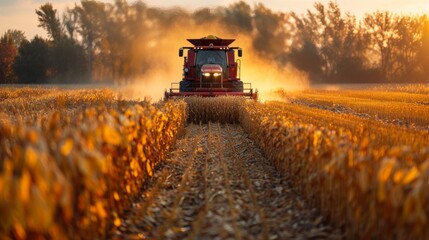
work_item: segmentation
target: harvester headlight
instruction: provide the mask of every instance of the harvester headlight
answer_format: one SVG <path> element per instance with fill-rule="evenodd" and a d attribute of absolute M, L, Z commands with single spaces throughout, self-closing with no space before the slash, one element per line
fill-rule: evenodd
<path fill-rule="evenodd" d="M 213 74 L 216 78 L 217 77 L 221 76 L 221 73 L 215 73 Z"/>
<path fill-rule="evenodd" d="M 184 68 L 184 72 L 188 72 L 190 70 L 188 68 Z"/>
<path fill-rule="evenodd" d="M 203 76 L 208 77 L 210 76 L 210 73 L 203 73 Z"/>

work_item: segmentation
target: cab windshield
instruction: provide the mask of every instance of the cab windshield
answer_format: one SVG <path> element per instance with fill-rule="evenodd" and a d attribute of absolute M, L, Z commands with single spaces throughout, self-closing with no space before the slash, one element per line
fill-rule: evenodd
<path fill-rule="evenodd" d="M 199 50 L 197 54 L 196 60 L 197 74 L 200 75 L 201 69 L 202 66 L 206 64 L 219 64 L 222 68 L 225 75 L 226 69 L 226 64 L 227 66 L 226 59 L 226 53 L 225 51 L 217 50 Z"/>

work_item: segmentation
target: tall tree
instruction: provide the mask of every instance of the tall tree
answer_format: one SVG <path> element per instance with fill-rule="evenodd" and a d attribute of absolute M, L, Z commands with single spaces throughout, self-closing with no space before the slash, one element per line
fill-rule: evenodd
<path fill-rule="evenodd" d="M 18 81 L 22 83 L 46 83 L 52 75 L 52 69 L 50 65 L 49 50 L 50 52 L 49 43 L 41 37 L 35 36 L 30 42 L 26 41 L 23 42 L 18 50 L 18 56 L 17 56 L 13 66 L 15 72 L 18 78 Z"/>
<path fill-rule="evenodd" d="M 85 60 L 85 52 L 83 48 L 72 39 L 68 38 L 64 38 L 58 42 L 53 45 L 50 49 L 49 55 L 50 59 L 50 66 L 52 66 L 52 76 L 53 80 L 57 83 L 63 83 L 84 82 L 88 80 L 86 65 Z"/>
<path fill-rule="evenodd" d="M 106 37 L 105 29 L 107 21 L 106 4 L 99 2 L 87 0 L 81 0 L 81 6 L 76 6 L 75 9 L 77 16 L 78 25 L 77 32 L 81 35 L 83 44 L 85 48 L 87 56 L 87 66 L 89 74 L 92 78 L 93 74 L 93 67 L 95 60 L 94 56 L 96 49 L 103 45 L 102 39 Z"/>
<path fill-rule="evenodd" d="M 318 34 L 317 27 L 317 21 L 315 16 L 312 12 L 308 11 L 307 16 L 303 17 L 298 16 L 297 14 L 293 12 L 291 13 L 289 22 L 294 27 L 296 32 L 292 39 L 293 43 L 291 49 L 288 53 L 289 60 L 295 67 L 308 73 L 311 81 L 314 82 L 322 82 L 323 78 L 323 70 L 322 72 L 323 62 L 321 56 L 319 52 L 319 48 L 321 45 L 317 40 L 320 38 L 314 34 Z"/>
<path fill-rule="evenodd" d="M 66 8 L 66 9 L 63 14 L 63 24 L 65 28 L 65 31 L 68 37 L 72 39 L 76 39 L 78 19 L 77 13 L 75 9 Z"/>
<path fill-rule="evenodd" d="M 299 68 L 313 70 L 313 76 L 318 73 L 317 68 L 322 73 L 322 77 L 325 82 L 344 81 L 351 77 L 347 73 L 349 69 L 360 69 L 362 72 L 365 59 L 365 44 L 363 31 L 357 23 L 355 17 L 349 14 L 343 14 L 336 2 L 329 2 L 327 6 L 320 3 L 315 4 L 315 11 L 309 11 L 303 17 L 299 17 L 295 14 L 291 15 L 294 21 L 297 31 L 298 41 L 291 53 L 292 61 L 302 62 L 302 59 L 307 59 L 312 55 L 317 54 L 317 57 L 312 57 L 311 62 L 314 64 L 319 63 L 320 67 L 312 66 L 306 66 L 301 63 Z"/>
<path fill-rule="evenodd" d="M 6 35 L 11 38 L 16 49 L 18 49 L 21 43 L 26 40 L 26 38 L 23 31 L 14 29 L 10 29 L 6 31 L 5 35 Z"/>
<path fill-rule="evenodd" d="M 298 47 L 293 48 L 288 54 L 288 58 L 291 63 L 297 68 L 308 73 L 310 78 L 312 82 L 321 82 L 323 74 L 322 73 L 322 60 L 317 48 L 314 43 L 306 39 L 302 44 Z"/>
<path fill-rule="evenodd" d="M 44 28 L 52 39 L 55 42 L 59 41 L 64 35 L 63 29 L 59 19 L 57 16 L 57 10 L 54 9 L 51 3 L 47 3 L 43 5 L 37 10 L 36 8 L 36 13 L 38 16 L 39 25 L 37 26 Z"/>
<path fill-rule="evenodd" d="M 418 59 L 420 68 L 421 80 L 427 83 L 429 83 L 429 17 L 426 15 L 422 17 L 423 24 L 422 33 L 421 43 L 421 47 L 418 54 Z"/>
<path fill-rule="evenodd" d="M 390 82 L 393 78 L 392 72 L 393 66 L 393 44 L 395 40 L 395 32 L 396 18 L 389 12 L 380 12 L 380 11 L 372 14 L 368 14 L 365 16 L 364 23 L 367 30 L 370 36 L 370 46 L 374 54 L 378 59 L 378 64 L 381 71 L 384 77 Z"/>
<path fill-rule="evenodd" d="M 13 63 L 14 63 L 17 52 L 17 48 L 16 48 L 14 40 L 11 35 L 6 32 L 0 39 L 0 83 L 10 83 L 14 82 L 15 78 L 15 76 L 13 70 Z"/>
<path fill-rule="evenodd" d="M 395 80 L 403 82 L 416 81 L 419 63 L 418 55 L 421 48 L 423 35 L 424 35 L 424 18 L 415 16 L 399 16 L 395 28 L 395 38 L 393 42 L 392 59 L 392 75 L 395 76 Z"/>
<path fill-rule="evenodd" d="M 222 26 L 221 31 L 232 34 L 243 33 L 252 38 L 253 50 L 266 58 L 274 60 L 280 68 L 290 63 L 302 70 L 308 72 L 312 78 L 326 82 L 351 81 L 358 82 L 373 79 L 404 80 L 415 79 L 414 75 L 420 74 L 419 79 L 429 75 L 429 29 L 428 24 L 417 16 L 400 16 L 385 12 L 370 13 L 360 22 L 351 14 L 343 13 L 335 1 L 325 4 L 315 3 L 315 8 L 300 17 L 293 13 L 276 12 L 260 4 L 250 6 L 244 1 L 239 1 L 228 6 L 211 9 L 205 8 L 190 12 L 181 8 L 172 8 L 166 9 L 149 7 L 139 0 L 132 5 L 125 0 L 116 0 L 111 3 L 89 0 L 83 0 L 73 8 L 65 11 L 61 24 L 51 4 L 42 5 L 36 12 L 39 18 L 40 26 L 47 30 L 52 41 L 48 42 L 53 73 L 56 77 L 64 79 L 71 75 L 72 69 L 61 65 L 71 65 L 75 60 L 67 61 L 66 56 L 76 51 L 74 58 L 78 60 L 83 47 L 86 55 L 86 68 L 79 67 L 73 68 L 83 72 L 87 70 L 92 78 L 120 81 L 130 79 L 149 70 L 151 65 L 166 61 L 162 51 L 152 54 L 154 49 L 161 51 L 177 43 L 176 29 L 195 29 L 189 33 L 207 31 L 206 25 Z"/>

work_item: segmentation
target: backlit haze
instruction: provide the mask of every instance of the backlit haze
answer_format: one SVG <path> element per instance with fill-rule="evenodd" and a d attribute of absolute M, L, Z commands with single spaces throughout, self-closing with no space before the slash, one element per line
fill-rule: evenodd
<path fill-rule="evenodd" d="M 46 2 L 50 2 L 60 13 L 68 6 L 73 7 L 75 3 L 79 3 L 81 1 L 65 0 L 0 0 L 0 33 L 4 33 L 8 29 L 15 29 L 24 31 L 27 38 L 32 38 L 35 34 L 45 37 L 46 35 L 45 31 L 37 26 L 37 17 L 34 10 Z M 429 0 L 362 0 L 358 1 L 354 0 L 345 0 L 343 1 L 338 1 L 339 6 L 345 11 L 349 12 L 361 18 L 365 13 L 372 12 L 379 10 L 386 10 L 402 14 L 414 14 L 429 13 Z M 183 0 L 179 1 L 175 0 L 146 0 L 145 3 L 151 6 L 168 7 L 178 6 L 194 10 L 203 7 L 209 7 L 224 6 L 238 1 L 230 0 L 213 1 L 211 0 Z M 266 6 L 276 11 L 284 11 L 282 12 L 294 11 L 298 13 L 304 13 L 308 9 L 312 9 L 315 1 L 311 0 L 281 0 L 257 1 L 251 0 L 246 2 L 251 5 L 261 2 Z M 320 0 L 316 2 L 326 3 L 330 1 L 324 0 Z M 104 2 L 113 2 L 113 0 L 109 0 Z M 131 3 L 135 1 L 127 1 Z"/>

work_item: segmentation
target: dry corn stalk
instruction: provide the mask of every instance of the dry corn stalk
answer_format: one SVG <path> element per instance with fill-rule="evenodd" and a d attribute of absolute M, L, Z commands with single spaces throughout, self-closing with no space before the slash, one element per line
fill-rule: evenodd
<path fill-rule="evenodd" d="M 186 120 L 185 103 L 180 101 L 168 102 L 157 107 L 147 104 L 126 106 L 122 111 L 103 107 L 86 109 L 76 112 L 74 116 L 65 121 L 59 113 L 55 113 L 40 121 L 30 124 L 19 122 L 0 122 L 0 208 L 2 215 L 0 222 L 0 238 L 9 236 L 14 238 L 45 237 L 57 239 L 104 238 L 113 225 L 119 226 L 121 222 L 119 217 L 124 208 L 130 205 L 147 179 L 152 176 L 155 165 L 163 160 L 173 143 L 177 134 L 182 128 Z"/>
<path fill-rule="evenodd" d="M 241 106 L 245 100 L 240 97 L 221 97 L 211 98 L 193 97 L 189 97 L 185 99 L 188 106 L 188 121 L 196 123 L 218 122 L 221 123 L 239 123 L 239 110 Z"/>
<path fill-rule="evenodd" d="M 267 104 L 247 103 L 241 108 L 240 117 L 241 124 L 275 164 L 278 170 L 291 176 L 295 187 L 307 200 L 310 204 L 316 207 L 336 225 L 344 228 L 346 236 L 350 238 L 427 239 L 429 235 L 427 224 L 429 197 L 427 190 L 429 186 L 429 147 L 415 149 L 409 146 L 380 146 L 373 143 L 367 138 L 357 138 L 354 133 L 342 128 L 330 129 L 309 124 L 285 110 Z"/>

